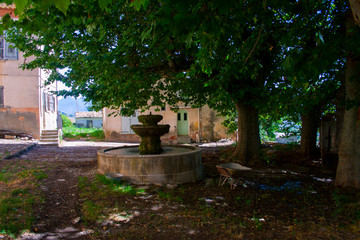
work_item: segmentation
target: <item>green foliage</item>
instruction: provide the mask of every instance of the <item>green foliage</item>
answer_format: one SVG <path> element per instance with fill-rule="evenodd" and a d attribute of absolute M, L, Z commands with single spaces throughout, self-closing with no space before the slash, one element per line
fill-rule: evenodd
<path fill-rule="evenodd" d="M 63 127 L 63 137 L 73 139 L 77 139 L 89 137 L 87 138 L 93 138 L 97 140 L 103 140 L 105 137 L 104 133 L 102 129 L 92 128 L 79 128 L 73 125 L 69 127 Z"/>
<path fill-rule="evenodd" d="M 239 105 L 246 106 L 245 115 L 249 112 L 279 119 L 286 116 L 299 116 L 316 110 L 317 119 L 321 117 L 321 112 L 331 104 L 339 85 L 344 64 L 345 50 L 351 48 L 355 53 L 360 50 L 357 33 L 344 39 L 344 15 L 348 7 L 348 1 L 286 1 L 270 0 L 261 2 L 248 0 L 242 2 L 217 0 L 183 1 L 174 0 L 154 1 L 146 0 L 124 1 L 98 0 L 63 2 L 48 0 L 41 3 L 29 0 L 27 4 L 18 8 L 22 10 L 19 20 L 11 21 L 9 17 L 3 17 L 3 27 L 8 29 L 9 40 L 28 56 L 37 56 L 33 61 L 25 63 L 23 67 L 28 69 L 41 68 L 52 70 L 49 81 L 59 80 L 71 88 L 70 92 L 60 91 L 63 96 L 84 96 L 86 101 L 91 101 L 95 111 L 107 107 L 130 115 L 134 110 L 162 106 L 167 103 L 174 107 L 180 100 L 186 105 L 197 107 L 207 104 L 221 113 L 228 111 L 239 112 Z M 273 139 L 273 127 L 264 122 L 261 129 L 263 138 Z M 241 146 L 244 155 L 255 156 L 259 147 L 248 148 L 244 140 Z M 251 129 L 250 141 L 259 139 L 259 129 Z M 232 131 L 236 128 L 231 117 L 226 123 Z M 57 69 L 69 69 L 63 76 Z"/>
<path fill-rule="evenodd" d="M 62 114 L 61 115 L 62 123 L 62 127 L 72 127 L 73 125 L 73 123 L 71 121 L 66 115 Z"/>

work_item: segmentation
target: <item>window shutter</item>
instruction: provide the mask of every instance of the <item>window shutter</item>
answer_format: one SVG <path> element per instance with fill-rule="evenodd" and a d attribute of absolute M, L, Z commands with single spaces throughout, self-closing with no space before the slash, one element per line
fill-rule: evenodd
<path fill-rule="evenodd" d="M 4 87 L 2 86 L 0 86 L 0 108 L 3 108 L 4 106 Z"/>
<path fill-rule="evenodd" d="M 5 46 L 4 39 L 2 35 L 0 35 L 0 59 L 4 59 L 5 55 L 4 57 L 5 51 L 4 53 Z"/>
<path fill-rule="evenodd" d="M 18 58 L 18 53 L 17 49 L 12 45 L 14 44 L 7 43 L 5 40 L 5 59 L 13 60 L 17 60 Z"/>

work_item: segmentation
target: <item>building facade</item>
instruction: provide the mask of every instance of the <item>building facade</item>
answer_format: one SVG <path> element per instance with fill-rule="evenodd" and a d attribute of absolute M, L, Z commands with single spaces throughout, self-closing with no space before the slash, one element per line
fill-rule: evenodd
<path fill-rule="evenodd" d="M 228 138 L 235 139 L 236 137 L 235 133 L 227 133 L 227 128 L 222 125 L 224 117 L 218 116 L 217 112 L 211 109 L 207 106 L 200 108 L 194 108 L 183 106 L 179 106 L 175 109 L 167 105 L 161 111 L 155 111 L 155 109 L 151 109 L 144 112 L 136 111 L 134 115 L 125 117 L 126 116 L 107 116 L 115 111 L 106 108 L 104 109 L 103 120 L 103 128 L 106 139 L 112 141 L 135 142 L 139 141 L 141 139 L 131 130 L 130 126 L 134 124 L 139 124 L 137 117 L 143 114 L 147 114 L 151 113 L 163 116 L 163 120 L 158 123 L 161 124 L 170 124 L 170 132 L 162 137 L 163 142 L 175 144 L 178 143 L 184 143 L 208 141 L 216 141 L 223 138 Z"/>
<path fill-rule="evenodd" d="M 57 90 L 57 83 L 45 86 L 45 82 L 48 76 L 47 72 L 41 69 L 29 70 L 23 70 L 19 68 L 24 61 L 31 61 L 31 59 L 25 59 L 22 53 L 17 50 L 12 44 L 7 42 L 5 38 L 6 33 L 3 33 L 0 38 L 0 130 L 5 130 L 25 133 L 33 136 L 34 138 L 39 139 L 43 130 L 57 130 L 57 119 L 58 115 L 57 98 L 52 92 Z M 15 8 L 12 5 L 8 6 L 2 3 L 0 6 L 0 11 L 1 17 Z"/>
<path fill-rule="evenodd" d="M 98 112 L 92 111 L 88 111 L 90 112 L 76 112 L 75 115 L 75 119 L 76 125 L 77 127 L 94 128 L 102 128 L 103 126 L 103 116 L 102 111 Z"/>

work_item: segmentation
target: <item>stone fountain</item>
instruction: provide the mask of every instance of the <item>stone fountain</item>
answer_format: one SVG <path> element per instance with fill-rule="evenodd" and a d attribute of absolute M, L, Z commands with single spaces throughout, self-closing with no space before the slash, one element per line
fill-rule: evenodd
<path fill-rule="evenodd" d="M 160 137 L 169 132 L 170 125 L 158 125 L 157 123 L 163 119 L 162 115 L 142 115 L 138 117 L 139 121 L 143 125 L 132 125 L 131 127 L 135 133 L 141 137 L 141 142 L 139 147 L 135 146 L 127 146 L 102 150 L 98 151 L 98 171 L 102 174 L 112 174 L 117 173 L 123 175 L 123 179 L 133 183 L 142 184 L 176 184 L 190 182 L 200 179 L 202 175 L 201 150 L 195 147 L 179 145 L 163 146 L 162 147 Z"/>
<path fill-rule="evenodd" d="M 164 118 L 160 115 L 152 115 L 151 113 L 148 115 L 142 115 L 137 118 L 143 125 L 132 125 L 131 128 L 135 133 L 141 137 L 141 142 L 139 148 L 139 152 L 141 155 L 152 154 L 160 154 L 163 150 L 161 147 L 161 142 L 160 137 L 165 134 L 169 132 L 170 125 L 158 125 L 157 123 L 161 121 Z"/>

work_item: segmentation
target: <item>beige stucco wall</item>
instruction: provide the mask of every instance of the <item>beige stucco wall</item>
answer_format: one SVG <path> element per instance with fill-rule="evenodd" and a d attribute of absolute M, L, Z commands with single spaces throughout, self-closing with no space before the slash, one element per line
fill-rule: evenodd
<path fill-rule="evenodd" d="M 219 117 L 215 111 L 206 106 L 201 109 L 188 107 L 179 105 L 178 110 L 185 110 L 188 114 L 188 134 L 194 143 L 201 137 L 203 140 L 214 141 L 224 138 L 234 138 L 235 134 L 227 134 L 226 129 L 221 123 L 224 119 L 223 117 Z M 121 116 L 116 117 L 112 116 L 106 116 L 114 110 L 104 109 L 103 129 L 107 140 L 118 141 L 139 141 L 139 138 L 131 134 L 121 134 Z M 162 141 L 168 143 L 177 143 L 178 134 L 177 129 L 177 113 L 171 110 L 171 106 L 166 105 L 165 110 L 157 111 L 153 108 L 139 114 L 139 115 L 153 113 L 151 114 L 163 115 L 163 119 L 158 124 L 169 124 L 170 126 L 169 133 L 162 137 Z"/>
<path fill-rule="evenodd" d="M 46 74 L 38 69 L 32 71 L 28 70 L 23 70 L 19 67 L 24 61 L 23 54 L 19 52 L 19 60 L 0 60 L 0 86 L 4 86 L 4 107 L 0 109 L 0 129 L 24 132 L 33 135 L 34 138 L 40 138 L 41 129 L 57 129 L 57 99 L 55 96 L 55 111 L 44 111 L 43 106 L 43 92 L 46 91 L 56 90 L 56 83 L 44 88 L 44 82 L 46 78 Z"/>
<path fill-rule="evenodd" d="M 137 142 L 139 139 L 133 136 L 133 134 L 127 134 L 125 135 L 121 133 L 122 131 L 122 120 L 120 116 L 115 117 L 114 115 L 110 116 L 107 116 L 115 111 L 107 108 L 103 108 L 103 130 L 105 135 L 105 139 L 109 141 L 122 141 L 127 142 L 125 141 L 132 142 Z"/>
<path fill-rule="evenodd" d="M 204 106 L 202 109 L 202 115 L 201 113 L 202 122 L 201 133 L 202 137 L 204 140 L 213 141 L 218 140 L 224 138 L 230 138 L 235 140 L 237 138 L 236 137 L 235 133 L 228 134 L 227 132 L 227 128 L 222 125 L 222 123 L 225 119 L 225 117 L 221 116 L 219 116 L 218 112 L 209 108 L 208 106 Z"/>
<path fill-rule="evenodd" d="M 38 71 L 21 70 L 19 67 L 23 58 L 21 53 L 19 53 L 19 60 L 0 60 L 0 85 L 4 87 L 4 108 L 0 108 L 0 129 L 25 132 L 31 134 L 35 137 L 39 137 L 39 109 L 38 90 L 39 82 L 37 77 Z"/>

